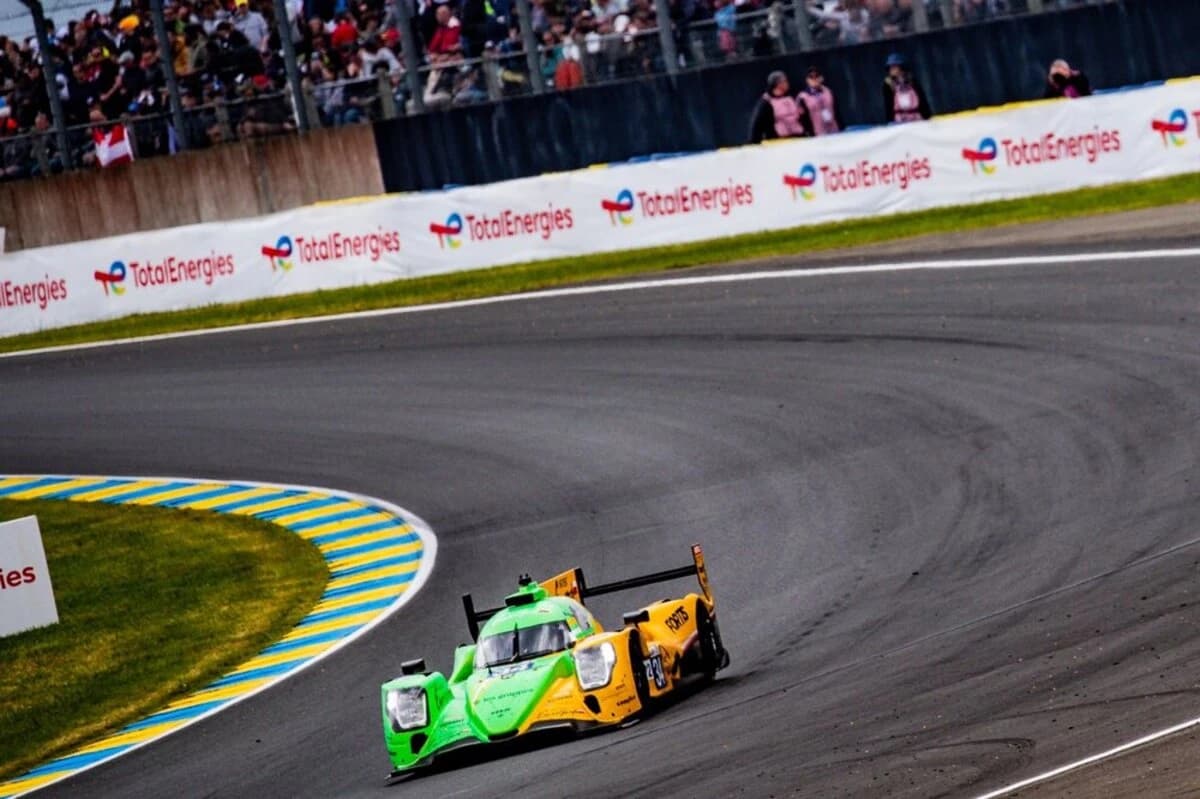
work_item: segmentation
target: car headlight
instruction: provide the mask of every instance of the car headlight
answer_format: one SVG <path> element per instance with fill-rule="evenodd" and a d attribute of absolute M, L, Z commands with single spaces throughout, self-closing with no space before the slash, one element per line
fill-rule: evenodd
<path fill-rule="evenodd" d="M 426 726 L 428 722 L 428 710 L 424 688 L 420 687 L 413 687 L 388 690 L 386 698 L 386 707 L 394 731 L 417 729 Z"/>
<path fill-rule="evenodd" d="M 576 649 L 575 654 L 576 674 L 581 690 L 594 690 L 605 686 L 610 682 L 616 661 L 616 651 L 610 642 L 604 642 L 596 646 Z"/>

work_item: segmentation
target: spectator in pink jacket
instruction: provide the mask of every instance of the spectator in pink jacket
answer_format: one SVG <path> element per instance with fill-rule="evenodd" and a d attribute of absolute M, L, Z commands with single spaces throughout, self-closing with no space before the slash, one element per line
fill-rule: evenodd
<path fill-rule="evenodd" d="M 836 133 L 842 129 L 834 95 L 831 90 L 825 85 L 822 73 L 816 66 L 810 66 L 806 74 L 805 86 L 797 97 L 798 102 L 805 106 L 812 130 L 812 135 L 818 136 Z"/>
<path fill-rule="evenodd" d="M 1075 98 L 1089 96 L 1092 92 L 1088 78 L 1081 72 L 1072 68 L 1068 62 L 1062 59 L 1056 59 L 1049 68 L 1045 98 Z"/>
<path fill-rule="evenodd" d="M 883 82 L 882 92 L 886 124 L 912 122 L 930 118 L 932 112 L 926 94 L 907 69 L 906 59 L 898 53 L 892 53 L 887 57 L 886 65 L 888 70 Z"/>
<path fill-rule="evenodd" d="M 813 135 L 813 129 L 807 108 L 803 103 L 798 103 L 790 94 L 790 87 L 786 74 L 781 71 L 773 71 L 767 78 L 767 92 L 761 96 L 752 114 L 749 141 L 754 144 L 768 139 L 807 136 Z"/>

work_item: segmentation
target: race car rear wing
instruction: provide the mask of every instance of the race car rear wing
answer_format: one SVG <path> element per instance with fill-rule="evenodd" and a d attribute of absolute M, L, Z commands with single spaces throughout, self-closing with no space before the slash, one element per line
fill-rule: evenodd
<path fill-rule="evenodd" d="M 594 586 L 587 585 L 582 569 L 576 568 L 569 570 L 540 583 L 549 595 L 569 597 L 583 603 L 590 597 L 633 589 L 639 587 L 695 575 L 705 597 L 711 602 L 712 595 L 701 546 L 697 544 L 691 547 L 693 561 L 690 565 Z M 462 600 L 472 640 L 478 640 L 480 624 L 499 612 L 503 607 L 476 610 L 471 594 L 463 594 Z"/>

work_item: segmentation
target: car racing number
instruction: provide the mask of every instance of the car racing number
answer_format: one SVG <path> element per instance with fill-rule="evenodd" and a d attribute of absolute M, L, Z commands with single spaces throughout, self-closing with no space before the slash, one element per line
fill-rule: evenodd
<path fill-rule="evenodd" d="M 667 684 L 660 654 L 656 653 L 648 657 L 644 662 L 647 681 L 652 679 L 657 689 L 661 690 L 665 688 Z"/>

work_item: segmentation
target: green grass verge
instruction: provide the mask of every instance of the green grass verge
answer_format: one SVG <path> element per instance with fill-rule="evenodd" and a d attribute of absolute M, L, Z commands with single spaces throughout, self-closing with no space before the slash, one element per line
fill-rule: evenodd
<path fill-rule="evenodd" d="M 310 611 L 324 589 L 329 573 L 317 549 L 291 532 L 258 520 L 193 511 L 67 502 L 0 500 L 0 521 L 36 513 L 41 528 L 61 623 L 0 639 L 0 778 L 11 777 L 158 709 L 169 701 L 202 687 L 277 640 Z"/>
<path fill-rule="evenodd" d="M 1200 173 L 1021 199 L 954 207 L 729 237 L 694 243 L 544 261 L 233 304 L 167 313 L 154 313 L 0 339 L 0 352 L 293 318 L 448 301 L 521 292 L 569 284 L 739 260 L 802 254 L 926 235 L 1135 210 L 1200 200 Z"/>

